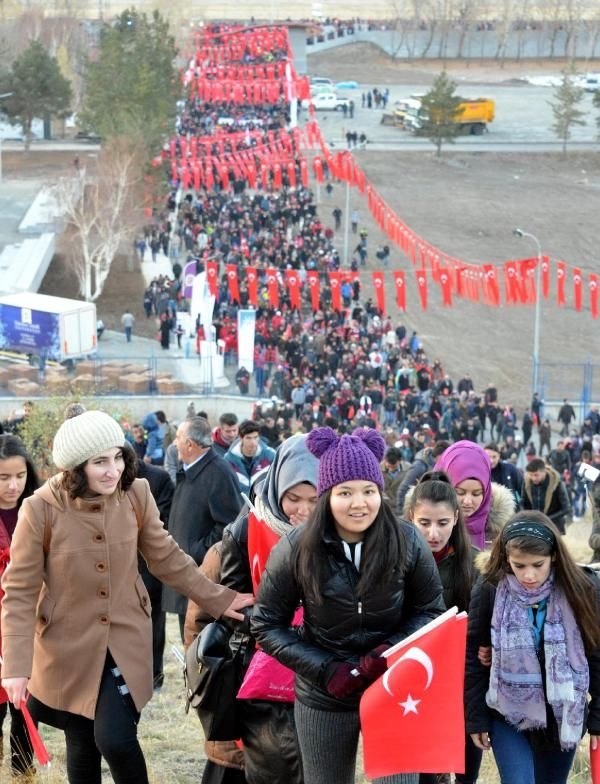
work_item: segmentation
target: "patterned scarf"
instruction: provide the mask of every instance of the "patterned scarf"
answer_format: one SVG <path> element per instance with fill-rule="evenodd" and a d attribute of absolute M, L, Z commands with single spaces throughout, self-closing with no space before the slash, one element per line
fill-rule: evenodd
<path fill-rule="evenodd" d="M 554 570 L 544 584 L 535 591 L 524 590 L 514 575 L 508 575 L 498 584 L 492 619 L 492 661 L 489 689 L 485 699 L 489 707 L 499 712 L 508 723 L 520 730 L 546 728 L 546 699 L 551 707 L 558 726 L 561 750 L 574 749 L 582 737 L 589 682 L 589 670 L 581 635 L 572 610 L 561 589 L 554 584 Z M 548 601 L 543 633 L 543 642 L 545 661 L 545 694 L 540 664 L 536 652 L 534 631 L 528 609 L 544 600 Z"/>

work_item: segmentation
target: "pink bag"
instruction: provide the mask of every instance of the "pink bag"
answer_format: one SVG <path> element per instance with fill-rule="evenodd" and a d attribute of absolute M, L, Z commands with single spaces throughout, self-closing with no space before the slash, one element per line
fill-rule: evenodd
<path fill-rule="evenodd" d="M 254 653 L 237 696 L 240 699 L 256 699 L 272 701 L 294 702 L 294 672 L 260 649 Z"/>
<path fill-rule="evenodd" d="M 259 699 L 271 701 L 293 702 L 295 698 L 294 689 L 294 671 L 282 664 L 258 648 L 253 656 L 237 695 L 238 699 Z M 298 607 L 295 613 L 291 625 L 296 628 L 301 625 L 303 620 L 303 607 Z"/>

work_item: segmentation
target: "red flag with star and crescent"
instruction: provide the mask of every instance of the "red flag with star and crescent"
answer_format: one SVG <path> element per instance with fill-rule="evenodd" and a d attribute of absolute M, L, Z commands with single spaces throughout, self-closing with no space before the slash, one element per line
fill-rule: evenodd
<path fill-rule="evenodd" d="M 270 552 L 272 548 L 279 540 L 279 536 L 267 526 L 265 522 L 252 511 L 248 516 L 248 549 L 251 572 L 251 576 L 253 587 L 253 592 L 256 593 L 260 579 L 265 567 Z"/>
<path fill-rule="evenodd" d="M 300 279 L 297 270 L 291 269 L 287 269 L 285 272 L 287 282 L 290 296 L 290 303 L 292 308 L 299 310 L 300 308 Z"/>
<path fill-rule="evenodd" d="M 258 279 L 256 267 L 247 266 L 246 271 L 246 277 L 247 281 L 249 302 L 256 307 L 258 303 Z"/>
<path fill-rule="evenodd" d="M 237 265 L 233 264 L 226 264 L 226 271 L 229 289 L 229 292 L 233 301 L 239 305 L 240 301 L 238 278 L 238 272 Z"/>
<path fill-rule="evenodd" d="M 216 297 L 218 294 L 218 262 L 208 261 L 206 263 L 207 281 L 208 287 L 211 295 Z"/>
<path fill-rule="evenodd" d="M 395 284 L 396 296 L 396 302 L 399 309 L 405 312 L 406 307 L 405 275 L 403 271 L 394 270 L 393 275 Z"/>
<path fill-rule="evenodd" d="M 388 671 L 365 691 L 360 704 L 360 714 L 363 739 L 365 773 L 369 779 L 403 773 L 464 772 L 465 756 L 465 731 L 463 697 L 467 623 L 466 613 L 459 613 L 455 606 L 386 652 Z M 432 729 L 439 725 L 440 716 L 444 716 L 444 733 L 437 733 L 432 743 Z"/>
<path fill-rule="evenodd" d="M 385 314 L 384 276 L 382 271 L 372 272 L 372 276 L 377 302 L 378 308 L 381 314 Z"/>
<path fill-rule="evenodd" d="M 267 285 L 269 301 L 272 307 L 277 308 L 279 307 L 279 296 L 277 276 L 277 268 L 267 268 Z"/>
<path fill-rule="evenodd" d="M 311 300 L 311 306 L 313 311 L 319 310 L 319 274 L 317 270 L 312 270 L 307 272 L 307 276 L 310 290 Z"/>

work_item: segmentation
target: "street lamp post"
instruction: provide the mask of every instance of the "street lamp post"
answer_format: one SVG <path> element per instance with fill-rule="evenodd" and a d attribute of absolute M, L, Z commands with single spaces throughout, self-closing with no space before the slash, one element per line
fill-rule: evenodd
<path fill-rule="evenodd" d="M 532 393 L 539 392 L 538 388 L 539 374 L 539 354 L 540 332 L 541 283 L 542 259 L 541 243 L 536 236 L 519 228 L 514 228 L 513 233 L 515 236 L 532 240 L 535 244 L 537 252 L 536 285 L 536 296 L 534 326 L 533 353 L 533 376 Z"/>

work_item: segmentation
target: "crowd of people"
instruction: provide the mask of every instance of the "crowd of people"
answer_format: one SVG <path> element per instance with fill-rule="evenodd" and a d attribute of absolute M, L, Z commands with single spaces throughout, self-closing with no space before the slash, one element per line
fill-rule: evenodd
<path fill-rule="evenodd" d="M 250 302 L 249 280 L 239 274 L 239 296 L 234 300 L 223 264 L 259 270 L 254 370 L 238 369 L 240 394 L 255 392 L 259 401 L 246 421 L 225 410 L 214 423 L 191 402 L 175 423 L 158 409 L 129 424 L 100 411 L 70 405 L 51 445 L 55 474 L 41 486 L 15 419 L 0 440 L 0 551 L 2 575 L 2 695 L 11 705 L 11 764 L 14 774 L 34 775 L 33 753 L 20 710 L 25 703 L 34 720 L 64 731 L 69 784 L 100 784 L 104 759 L 116 784 L 149 784 L 146 760 L 136 733 L 143 708 L 164 682 L 165 612 L 177 615 L 182 643 L 189 646 L 209 618 L 221 618 L 229 627 L 232 646 L 246 651 L 237 686 L 255 686 L 252 698 L 239 700 L 240 736 L 211 741 L 202 784 L 352 784 L 355 779 L 362 694 L 387 672 L 386 651 L 454 605 L 469 613 L 467 656 L 457 678 L 465 677 L 464 765 L 457 771 L 399 771 L 374 780 L 380 784 L 431 784 L 442 782 L 476 783 L 484 752 L 492 748 L 503 784 L 566 783 L 580 738 L 588 730 L 594 750 L 600 734 L 600 584 L 593 571 L 574 562 L 564 538 L 573 510 L 579 518 L 600 499 L 593 463 L 600 464 L 600 416 L 593 406 L 575 434 L 568 400 L 558 414 L 562 439 L 554 445 L 541 400 L 535 395 L 521 421 L 491 382 L 480 392 L 467 372 L 455 383 L 438 359 L 429 359 L 416 332 L 384 315 L 361 291 L 357 277 L 344 280 L 341 309 L 334 309 L 327 275 L 323 275 L 316 309 L 308 285 L 301 286 L 302 306 L 293 305 L 284 270 L 329 272 L 341 268 L 333 230 L 321 223 L 293 136 L 282 135 L 289 118 L 280 98 L 264 105 L 208 101 L 192 90 L 179 116 L 168 205 L 135 246 L 142 259 L 162 250 L 174 260 L 174 280 L 155 279 L 145 294 L 146 315 L 162 319 L 166 345 L 178 310 L 186 307 L 175 266 L 195 259 L 198 271 L 217 260 L 220 272 L 213 322 L 195 328 L 234 336 L 237 310 Z M 258 149 L 278 142 L 287 146 L 292 166 L 267 172 L 258 189 L 249 171 L 218 163 L 218 153 L 248 153 L 260 172 Z M 293 695 L 275 700 L 251 681 L 252 664 L 258 654 L 270 655 L 294 681 Z M 188 150 L 205 146 L 209 136 L 215 140 L 204 184 L 196 188 Z M 353 230 L 361 234 L 352 272 L 368 257 L 368 234 L 353 217 Z M 274 307 L 266 269 L 279 270 L 278 305 Z M 250 58 L 254 66 L 278 62 L 283 50 Z M 590 539 L 595 554 L 600 552 L 600 524 L 595 518 Z M 192 80 L 199 76 L 199 59 L 190 64 Z M 259 534 L 270 545 L 258 553 Z"/>
<path fill-rule="evenodd" d="M 492 748 L 503 784 L 544 782 L 549 765 L 557 782 L 566 782 L 580 738 L 587 728 L 595 745 L 600 729 L 600 585 L 590 569 L 577 565 L 567 548 L 560 477 L 554 486 L 552 469 L 538 457 L 527 464 L 522 487 L 513 471 L 502 472 L 496 444 L 463 439 L 424 446 L 411 462 L 374 427 L 345 427 L 331 419 L 304 432 L 279 434 L 273 412 L 240 422 L 233 413 L 223 413 L 214 426 L 191 406 L 176 427 L 159 410 L 146 416 L 152 447 L 141 423 L 125 427 L 109 414 L 71 404 L 53 440 L 52 455 L 58 472 L 41 486 L 23 441 L 16 435 L 0 436 L 0 532 L 3 536 L 2 683 L 11 706 L 11 761 L 14 772 L 32 775 L 35 762 L 20 710 L 24 701 L 35 720 L 64 730 L 70 784 L 100 782 L 102 757 L 116 782 L 146 784 L 149 775 L 136 732 L 143 707 L 164 681 L 165 612 L 178 614 L 182 641 L 189 645 L 207 618 L 229 616 L 233 647 L 244 640 L 245 656 L 238 682 L 247 684 L 256 645 L 295 674 L 295 695 L 283 702 L 259 691 L 240 704 L 241 753 L 233 738 L 212 743 L 202 782 L 348 784 L 354 781 L 361 694 L 387 671 L 386 650 L 452 606 L 469 611 L 466 675 L 464 770 L 456 770 L 456 783 L 475 784 L 485 750 Z M 451 781 L 449 771 L 434 774 L 401 772 L 375 780 L 387 784 L 434 784 Z M 514 651 L 525 666 L 526 692 L 514 686 Z M 262 562 L 256 549 L 257 525 L 268 531 L 269 547 Z M 600 500 L 599 483 L 590 481 L 590 499 Z M 254 603 L 251 619 L 239 612 Z M 158 451 L 155 430 L 164 438 Z"/>

